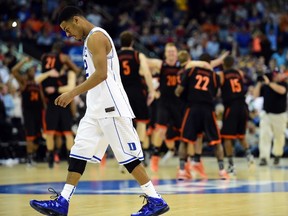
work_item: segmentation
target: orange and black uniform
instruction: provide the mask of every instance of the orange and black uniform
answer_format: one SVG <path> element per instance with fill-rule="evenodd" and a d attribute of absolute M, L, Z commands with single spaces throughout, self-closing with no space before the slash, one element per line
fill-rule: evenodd
<path fill-rule="evenodd" d="M 244 138 L 246 131 L 246 126 L 249 116 L 248 111 L 248 107 L 245 101 L 245 93 L 243 83 L 243 77 L 241 73 L 237 70 L 233 69 L 229 69 L 220 74 L 220 76 L 223 76 L 223 83 L 221 83 L 221 88 L 222 98 L 225 109 L 223 116 L 223 125 L 221 130 L 221 134 L 222 138 L 233 139 Z"/>
<path fill-rule="evenodd" d="M 72 133 L 71 129 L 72 125 L 72 113 L 69 105 L 65 108 L 57 106 L 54 103 L 55 99 L 60 95 L 57 90 L 59 87 L 67 85 L 67 76 L 66 72 L 55 79 L 55 77 L 49 77 L 45 79 L 42 83 L 43 90 L 45 98 L 47 105 L 47 109 L 46 111 L 44 127 L 45 133 Z M 61 62 L 60 55 L 62 54 L 47 53 L 42 56 L 42 74 L 52 69 L 56 70 L 60 73 L 62 66 L 63 68 L 63 63 Z M 45 90 L 46 87 L 55 87 L 56 92 L 52 94 L 47 94 Z"/>
<path fill-rule="evenodd" d="M 159 88 L 160 93 L 160 97 L 157 103 L 157 116 L 156 125 L 159 127 L 167 127 L 168 129 L 166 135 L 166 139 L 170 140 L 173 139 L 179 139 L 180 135 L 181 122 L 184 108 L 184 104 L 182 100 L 178 98 L 175 94 L 175 90 L 177 86 L 179 77 L 178 74 L 181 69 L 180 62 L 176 62 L 176 64 L 172 66 L 169 65 L 165 62 L 163 62 L 160 72 L 159 81 L 160 85 Z"/>
<path fill-rule="evenodd" d="M 122 82 L 125 90 L 129 99 L 130 104 L 134 113 L 136 117 L 136 121 L 140 121 L 148 123 L 149 121 L 149 113 L 148 108 L 146 103 L 147 101 L 147 90 L 144 78 L 139 74 L 140 65 L 139 56 L 139 52 L 132 50 L 122 50 L 118 52 L 118 56 L 120 65 L 120 73 Z"/>
<path fill-rule="evenodd" d="M 181 85 L 184 89 L 186 99 L 187 107 L 183 118 L 181 130 L 182 134 L 181 137 L 185 142 L 194 143 L 199 135 L 200 135 L 204 132 L 206 138 L 210 145 L 219 144 L 221 143 L 220 136 L 220 132 L 217 125 L 215 112 L 214 111 L 214 98 L 216 95 L 219 85 L 219 79 L 216 74 L 216 73 L 210 70 L 204 68 L 196 67 L 188 69 L 184 72 L 182 76 Z"/>
<path fill-rule="evenodd" d="M 58 71 L 60 73 L 63 63 L 61 62 L 60 55 L 62 54 L 51 53 L 47 53 L 42 55 L 42 73 L 44 73 L 52 69 L 54 69 Z M 45 79 L 41 84 L 44 90 L 47 87 L 52 86 L 58 88 L 58 78 L 50 77 L 49 77 Z M 56 92 L 53 94 L 46 94 L 45 90 L 44 93 L 48 104 L 51 103 L 53 104 L 55 99 L 60 95 L 58 94 L 60 93 Z"/>
<path fill-rule="evenodd" d="M 34 81 L 27 81 L 27 82 L 23 91 L 22 92 L 22 105 L 24 121 L 25 132 L 26 134 L 26 139 L 29 140 L 33 141 L 37 137 L 41 136 L 42 122 L 42 115 L 43 103 L 41 97 L 41 87 Z"/>

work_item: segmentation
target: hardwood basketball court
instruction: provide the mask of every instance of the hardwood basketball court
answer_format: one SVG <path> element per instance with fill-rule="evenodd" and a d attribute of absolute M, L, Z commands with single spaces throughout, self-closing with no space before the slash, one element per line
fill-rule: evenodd
<path fill-rule="evenodd" d="M 237 158 L 235 162 L 237 169 L 237 177 L 229 180 L 219 180 L 216 158 L 204 158 L 204 163 L 209 179 L 203 182 L 197 176 L 194 180 L 180 182 L 175 180 L 176 175 L 177 159 L 174 158 L 166 164 L 161 166 L 158 174 L 154 174 L 147 169 L 157 189 L 163 196 L 170 206 L 170 211 L 163 215 L 178 216 L 188 215 L 195 216 L 281 216 L 288 216 L 288 159 L 283 159 L 280 166 L 258 167 L 258 160 L 253 168 L 248 169 L 245 158 Z M 141 190 L 129 174 L 122 174 L 117 163 L 114 159 L 109 159 L 105 165 L 93 164 L 88 164 L 86 171 L 83 176 L 70 203 L 69 216 L 99 215 L 104 216 L 128 216 L 133 212 L 137 212 L 143 204 L 143 198 L 139 197 Z M 41 215 L 29 206 L 29 199 L 49 199 L 50 195 L 47 189 L 51 187 L 60 192 L 66 178 L 67 163 L 63 162 L 55 165 L 54 169 L 49 169 L 47 163 L 41 163 L 34 167 L 27 167 L 24 163 L 12 167 L 0 166 L 0 197 L 1 203 L 0 216 L 34 216 Z"/>

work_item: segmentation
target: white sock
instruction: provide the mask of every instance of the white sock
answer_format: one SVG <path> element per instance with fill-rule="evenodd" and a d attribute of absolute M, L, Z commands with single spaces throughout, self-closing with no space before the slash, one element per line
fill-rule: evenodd
<path fill-rule="evenodd" d="M 147 182 L 146 184 L 142 185 L 141 184 L 141 189 L 142 189 L 144 193 L 150 197 L 158 198 L 162 198 L 161 197 L 156 191 L 151 181 Z"/>
<path fill-rule="evenodd" d="M 75 191 L 76 187 L 74 185 L 66 184 L 65 184 L 63 189 L 61 193 L 61 196 L 65 198 L 69 203 L 70 199 Z"/>

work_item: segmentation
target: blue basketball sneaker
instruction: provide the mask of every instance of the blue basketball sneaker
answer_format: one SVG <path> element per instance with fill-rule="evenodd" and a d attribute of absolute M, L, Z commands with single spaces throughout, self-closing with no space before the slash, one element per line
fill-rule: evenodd
<path fill-rule="evenodd" d="M 55 200 L 39 201 L 35 200 L 31 200 L 29 205 L 37 211 L 45 215 L 63 216 L 67 216 L 68 214 L 69 202 L 63 197 L 54 190 L 55 189 L 49 188 L 48 191 L 51 192 L 56 193 L 56 196 L 51 196 L 51 198 L 55 198 Z"/>
<path fill-rule="evenodd" d="M 150 197 L 146 195 L 142 195 L 139 197 L 144 197 L 144 201 L 146 198 L 147 203 L 136 213 L 131 214 L 131 216 L 157 216 L 169 211 L 169 207 L 167 203 L 162 198 L 158 198 Z"/>

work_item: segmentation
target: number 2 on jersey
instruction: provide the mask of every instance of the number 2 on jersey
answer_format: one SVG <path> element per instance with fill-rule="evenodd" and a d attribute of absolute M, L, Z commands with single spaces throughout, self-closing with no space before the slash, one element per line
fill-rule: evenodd
<path fill-rule="evenodd" d="M 30 94 L 30 101 L 38 101 L 39 100 L 39 96 L 38 92 L 32 91 Z"/>
<path fill-rule="evenodd" d="M 125 60 L 127 61 L 123 61 L 122 64 L 123 70 L 123 74 L 127 76 L 128 75 L 130 75 L 131 71 L 129 63 L 129 61 Z"/>
<path fill-rule="evenodd" d="M 207 87 L 209 83 L 210 79 L 209 77 L 200 75 L 197 75 L 196 78 L 197 82 L 195 86 L 195 90 L 196 89 L 204 91 L 208 91 L 208 87 Z"/>
<path fill-rule="evenodd" d="M 50 69 L 54 68 L 56 59 L 57 58 L 48 56 L 46 60 L 46 64 L 45 67 L 46 69 Z"/>
<path fill-rule="evenodd" d="M 167 81 L 166 85 L 169 86 L 176 86 L 177 84 L 177 76 L 173 75 L 168 75 L 167 77 Z"/>

